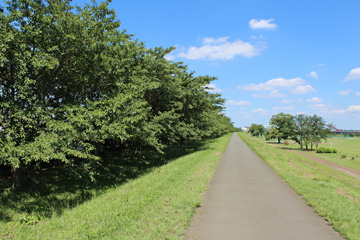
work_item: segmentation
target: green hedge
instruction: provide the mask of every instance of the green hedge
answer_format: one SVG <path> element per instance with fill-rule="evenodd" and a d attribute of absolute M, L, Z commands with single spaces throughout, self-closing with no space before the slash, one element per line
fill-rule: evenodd
<path fill-rule="evenodd" d="M 337 150 L 332 148 L 327 148 L 321 147 L 316 149 L 317 153 L 337 153 Z"/>

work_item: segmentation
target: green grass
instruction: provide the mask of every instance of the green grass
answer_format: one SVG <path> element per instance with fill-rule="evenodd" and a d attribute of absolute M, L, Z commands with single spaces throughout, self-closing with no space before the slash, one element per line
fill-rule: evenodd
<path fill-rule="evenodd" d="M 307 158 L 291 152 L 271 146 L 261 139 L 252 137 L 245 133 L 239 133 L 239 135 L 250 148 L 271 167 L 300 195 L 322 216 L 331 223 L 335 230 L 341 233 L 341 235 L 347 239 L 355 240 L 359 240 L 360 232 L 360 180 L 346 174 L 334 170 L 324 165 L 315 162 Z"/>
<path fill-rule="evenodd" d="M 33 210 L 28 217 L 33 219 L 18 221 L 14 219 L 21 211 L 15 207 L 16 214 L 0 222 L 0 238 L 5 239 L 180 239 L 188 226 L 195 209 L 200 203 L 202 192 L 206 190 L 208 182 L 215 171 L 217 163 L 230 140 L 231 133 L 218 139 L 205 142 L 190 153 L 175 159 L 162 166 L 148 168 L 132 180 L 120 180 L 113 186 L 103 187 L 97 191 L 90 189 L 86 198 L 78 198 L 80 186 L 72 188 L 73 195 L 65 190 L 50 194 L 51 198 L 58 199 L 69 198 L 80 199 L 80 204 L 68 207 L 63 207 L 61 211 L 48 217 L 37 217 L 40 211 Z M 45 196 L 39 197 L 32 196 L 31 202 L 35 199 L 44 201 L 45 205 L 50 205 Z M 120 170 L 117 175 L 122 175 Z M 28 216 L 20 215 L 25 218 Z"/>
<path fill-rule="evenodd" d="M 333 148 L 337 150 L 337 153 L 316 153 L 316 151 L 305 151 L 309 154 L 330 161 L 352 168 L 360 171 L 360 138 L 330 138 L 324 143 L 320 143 L 318 147 Z M 291 148 L 296 150 L 300 150 L 299 145 L 295 143 L 290 144 L 283 147 Z M 345 154 L 345 158 L 341 157 Z"/>

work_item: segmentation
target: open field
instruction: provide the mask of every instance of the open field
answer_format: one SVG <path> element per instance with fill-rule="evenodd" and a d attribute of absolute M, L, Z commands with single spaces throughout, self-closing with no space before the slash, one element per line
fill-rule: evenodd
<path fill-rule="evenodd" d="M 229 134 L 218 139 L 206 141 L 188 154 L 173 160 L 163 166 L 148 168 L 145 174 L 132 180 L 126 179 L 114 186 L 103 187 L 102 191 L 98 191 L 83 201 L 79 198 L 80 205 L 64 208 L 58 213 L 54 213 L 49 217 L 40 214 L 40 210 L 32 210 L 29 214 L 21 213 L 21 209 L 15 207 L 11 216 L 11 211 L 2 206 L 2 215 L 10 215 L 1 219 L 0 224 L 0 239 L 135 239 L 179 239 L 187 227 L 196 207 L 200 204 L 202 192 L 206 190 L 208 182 L 215 170 L 217 163 L 226 147 L 231 136 Z M 78 189 L 71 188 L 75 193 L 59 191 L 40 197 L 33 196 L 28 201 L 34 208 L 48 205 L 51 206 L 51 200 L 58 204 L 61 198 L 76 198 L 76 193 L 83 187 L 78 185 Z M 34 204 L 35 200 L 44 202 L 44 204 Z M 10 208 L 12 206 L 9 202 L 6 207 Z M 7 195 L 13 194 L 9 189 Z M 121 171 L 116 174 L 121 176 Z M 20 201 L 19 204 L 27 205 Z M 89 191 L 89 195 L 93 192 Z"/>
<path fill-rule="evenodd" d="M 341 235 L 347 239 L 359 240 L 360 232 L 360 180 L 340 172 L 334 170 L 324 165 L 313 161 L 305 157 L 282 149 L 276 148 L 267 144 L 261 139 L 253 137 L 245 133 L 239 133 L 239 135 L 250 148 L 270 166 L 300 195 L 307 201 L 309 205 L 313 207 L 317 213 L 324 217 Z"/>
<path fill-rule="evenodd" d="M 316 151 L 306 151 L 306 153 L 323 159 L 337 163 L 360 171 L 360 138 L 330 138 L 325 142 L 319 144 L 319 147 L 333 148 L 337 150 L 337 153 L 316 153 Z M 299 145 L 290 141 L 290 145 L 284 145 L 283 143 L 280 145 L 296 150 L 300 150 Z"/>

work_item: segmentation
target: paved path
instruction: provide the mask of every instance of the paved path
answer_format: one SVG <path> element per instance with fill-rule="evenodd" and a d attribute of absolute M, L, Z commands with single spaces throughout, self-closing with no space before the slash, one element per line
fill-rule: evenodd
<path fill-rule="evenodd" d="M 190 239 L 209 240 L 273 240 L 293 240 L 297 239 L 302 240 L 324 240 L 341 239 L 339 235 L 319 216 L 291 188 L 287 186 L 281 178 L 255 154 L 247 146 L 235 133 L 229 143 L 228 147 L 219 163 L 216 173 L 210 184 L 209 189 L 204 196 L 202 205 L 193 220 L 186 234 Z"/>

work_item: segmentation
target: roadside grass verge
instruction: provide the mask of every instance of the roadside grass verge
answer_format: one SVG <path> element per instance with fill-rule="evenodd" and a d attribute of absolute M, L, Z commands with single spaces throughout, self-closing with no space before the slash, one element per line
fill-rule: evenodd
<path fill-rule="evenodd" d="M 206 190 L 208 182 L 215 171 L 217 163 L 230 140 L 231 133 L 220 138 L 206 141 L 194 151 L 162 166 L 148 168 L 145 174 L 121 184 L 113 186 L 92 197 L 71 209 L 66 208 L 58 215 L 42 219 L 33 224 L 23 224 L 11 222 L 0 224 L 0 238 L 5 239 L 180 239 L 188 226 L 195 209 L 200 203 L 202 193 Z"/>
<path fill-rule="evenodd" d="M 239 133 L 239 135 L 250 148 L 282 177 L 285 181 L 291 187 L 309 203 L 315 210 L 319 214 L 332 224 L 333 228 L 339 232 L 344 238 L 352 240 L 358 240 L 360 235 L 360 180 L 343 173 L 334 170 L 326 166 L 313 161 L 303 156 L 270 146 L 261 139 L 252 137 L 246 133 Z"/>
<path fill-rule="evenodd" d="M 337 150 L 337 153 L 316 153 L 316 150 L 310 151 L 306 151 L 306 153 L 326 160 L 334 162 L 338 164 L 352 168 L 360 171 L 360 138 L 329 138 L 326 142 L 320 143 L 318 147 L 333 148 Z M 292 149 L 301 151 L 298 144 L 295 143 L 291 143 L 287 145 L 283 144 L 279 145 Z"/>

